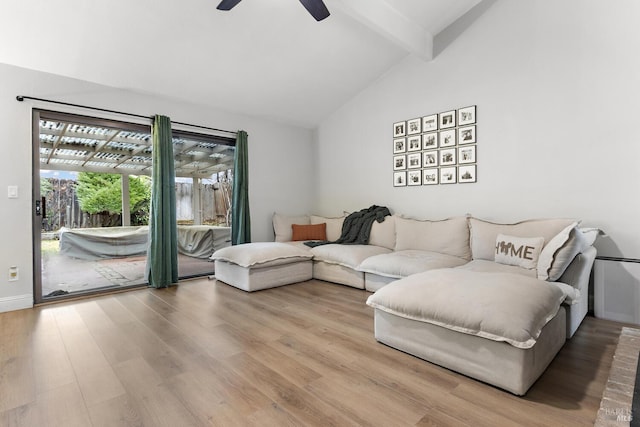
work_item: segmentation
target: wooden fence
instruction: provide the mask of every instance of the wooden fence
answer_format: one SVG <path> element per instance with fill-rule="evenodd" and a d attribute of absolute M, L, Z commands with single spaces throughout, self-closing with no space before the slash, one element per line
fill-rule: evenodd
<path fill-rule="evenodd" d="M 121 215 L 104 213 L 90 214 L 81 210 L 75 190 L 75 181 L 67 179 L 47 178 L 52 188 L 45 196 L 45 217 L 43 217 L 42 226 L 42 231 L 55 231 L 63 227 L 74 228 L 105 227 L 118 226 L 122 224 Z M 224 182 L 211 184 L 201 184 L 200 197 L 203 224 L 210 224 L 229 225 L 230 216 L 231 184 Z M 177 220 L 182 224 L 193 224 L 194 216 L 192 200 L 193 192 L 193 184 L 178 182 L 176 186 L 176 198 Z M 141 222 L 133 225 L 146 225 Z"/>

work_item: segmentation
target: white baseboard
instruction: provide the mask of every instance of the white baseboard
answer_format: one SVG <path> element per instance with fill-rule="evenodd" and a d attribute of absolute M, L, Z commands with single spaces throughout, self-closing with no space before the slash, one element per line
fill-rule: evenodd
<path fill-rule="evenodd" d="M 5 312 L 24 309 L 31 308 L 33 307 L 33 294 L 26 294 L 24 295 L 19 295 L 1 298 L 0 299 L 0 312 Z"/>

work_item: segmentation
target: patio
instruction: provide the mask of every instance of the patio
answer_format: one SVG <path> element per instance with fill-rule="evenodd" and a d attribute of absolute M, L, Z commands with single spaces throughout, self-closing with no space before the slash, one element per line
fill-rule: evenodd
<path fill-rule="evenodd" d="M 142 286 L 146 284 L 145 274 L 146 256 L 142 255 L 119 258 L 112 258 L 88 261 L 69 257 L 52 250 L 42 252 L 42 293 L 43 297 L 71 294 L 110 288 L 114 289 L 135 286 Z M 180 254 L 178 254 L 178 266 L 180 278 L 211 275 L 214 270 L 214 263 L 206 259 L 195 258 Z"/>

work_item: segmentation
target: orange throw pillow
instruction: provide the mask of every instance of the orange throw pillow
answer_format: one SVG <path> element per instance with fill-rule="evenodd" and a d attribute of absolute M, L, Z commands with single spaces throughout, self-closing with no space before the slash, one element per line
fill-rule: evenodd
<path fill-rule="evenodd" d="M 292 224 L 292 241 L 326 241 L 326 223 L 322 223 L 320 224 L 306 225 Z"/>

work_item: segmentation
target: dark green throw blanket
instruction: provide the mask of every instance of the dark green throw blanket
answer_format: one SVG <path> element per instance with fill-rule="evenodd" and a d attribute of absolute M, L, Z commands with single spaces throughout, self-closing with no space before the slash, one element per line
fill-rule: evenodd
<path fill-rule="evenodd" d="M 371 207 L 352 213 L 346 217 L 343 224 L 340 238 L 334 242 L 326 241 L 317 241 L 305 242 L 305 245 L 312 247 L 333 243 L 340 244 L 368 244 L 372 225 L 375 220 L 380 223 L 384 221 L 386 216 L 390 216 L 391 214 L 388 208 L 380 206 L 372 205 Z"/>

